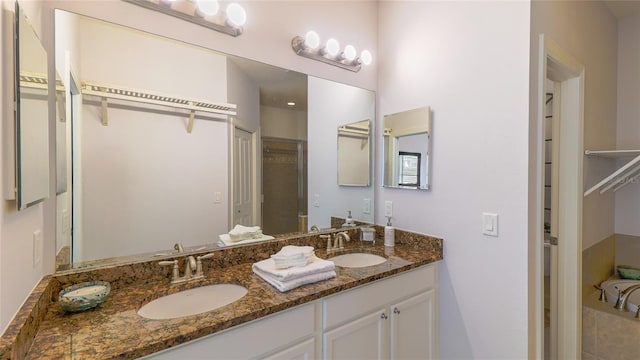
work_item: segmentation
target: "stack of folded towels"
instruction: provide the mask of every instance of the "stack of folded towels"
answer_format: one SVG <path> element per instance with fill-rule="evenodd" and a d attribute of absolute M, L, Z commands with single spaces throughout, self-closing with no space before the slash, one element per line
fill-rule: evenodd
<path fill-rule="evenodd" d="M 279 291 L 284 292 L 300 286 L 332 278 L 336 276 L 335 265 L 332 261 L 323 260 L 315 256 L 314 248 L 310 246 L 300 246 L 286 245 L 278 253 L 271 256 L 271 258 L 254 263 L 252 267 L 254 273 L 261 277 L 267 282 L 277 288 Z"/>
<path fill-rule="evenodd" d="M 241 242 L 245 242 L 260 241 L 274 239 L 272 236 L 265 235 L 262 233 L 262 229 L 258 226 L 250 226 L 236 225 L 229 233 L 220 235 L 219 237 L 218 246 L 226 246 L 231 245 L 235 243 Z"/>

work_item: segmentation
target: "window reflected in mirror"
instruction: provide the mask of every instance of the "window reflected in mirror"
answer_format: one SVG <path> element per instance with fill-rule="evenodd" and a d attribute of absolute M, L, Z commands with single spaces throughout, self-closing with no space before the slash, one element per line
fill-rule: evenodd
<path fill-rule="evenodd" d="M 430 121 L 430 107 L 423 107 L 384 116 L 383 155 L 383 187 L 415 189 L 429 189 L 430 174 L 429 169 L 429 163 L 431 132 Z"/>

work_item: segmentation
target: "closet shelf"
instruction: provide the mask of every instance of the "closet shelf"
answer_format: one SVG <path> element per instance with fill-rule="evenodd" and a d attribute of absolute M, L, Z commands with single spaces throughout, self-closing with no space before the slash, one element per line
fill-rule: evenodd
<path fill-rule="evenodd" d="M 587 190 L 584 194 L 585 197 L 598 189 L 601 195 L 612 188 L 614 192 L 631 183 L 638 179 L 640 176 L 640 150 L 612 150 L 600 151 L 586 150 L 584 155 L 615 159 L 632 157 L 634 158 L 595 185 Z"/>
<path fill-rule="evenodd" d="M 227 103 L 216 103 L 199 100 L 182 98 L 169 95 L 118 86 L 86 81 L 82 81 L 82 94 L 96 96 L 101 98 L 102 110 L 102 121 L 104 126 L 108 125 L 107 104 L 107 99 L 115 99 L 155 105 L 165 106 L 180 109 L 189 110 L 189 121 L 187 127 L 187 131 L 191 133 L 195 116 L 195 111 L 199 111 L 224 115 L 236 115 L 236 105 Z"/>

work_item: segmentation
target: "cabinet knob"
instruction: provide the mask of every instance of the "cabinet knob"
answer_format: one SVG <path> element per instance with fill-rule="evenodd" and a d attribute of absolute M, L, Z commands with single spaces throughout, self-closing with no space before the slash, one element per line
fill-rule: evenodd
<path fill-rule="evenodd" d="M 396 306 L 393 311 L 395 315 L 396 314 L 400 314 L 400 311 Z"/>
<path fill-rule="evenodd" d="M 382 313 L 381 315 L 381 319 L 382 319 L 386 320 L 387 318 L 387 317 L 386 313 Z"/>

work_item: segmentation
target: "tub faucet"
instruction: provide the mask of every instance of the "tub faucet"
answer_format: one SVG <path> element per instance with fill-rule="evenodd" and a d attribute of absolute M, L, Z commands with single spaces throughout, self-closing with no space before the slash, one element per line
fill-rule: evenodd
<path fill-rule="evenodd" d="M 631 286 L 622 291 L 619 290 L 619 293 L 618 298 L 614 307 L 616 309 L 620 311 L 627 311 L 626 309 L 626 305 L 631 294 L 637 290 L 640 289 L 640 284 L 636 284 L 636 285 Z"/>

